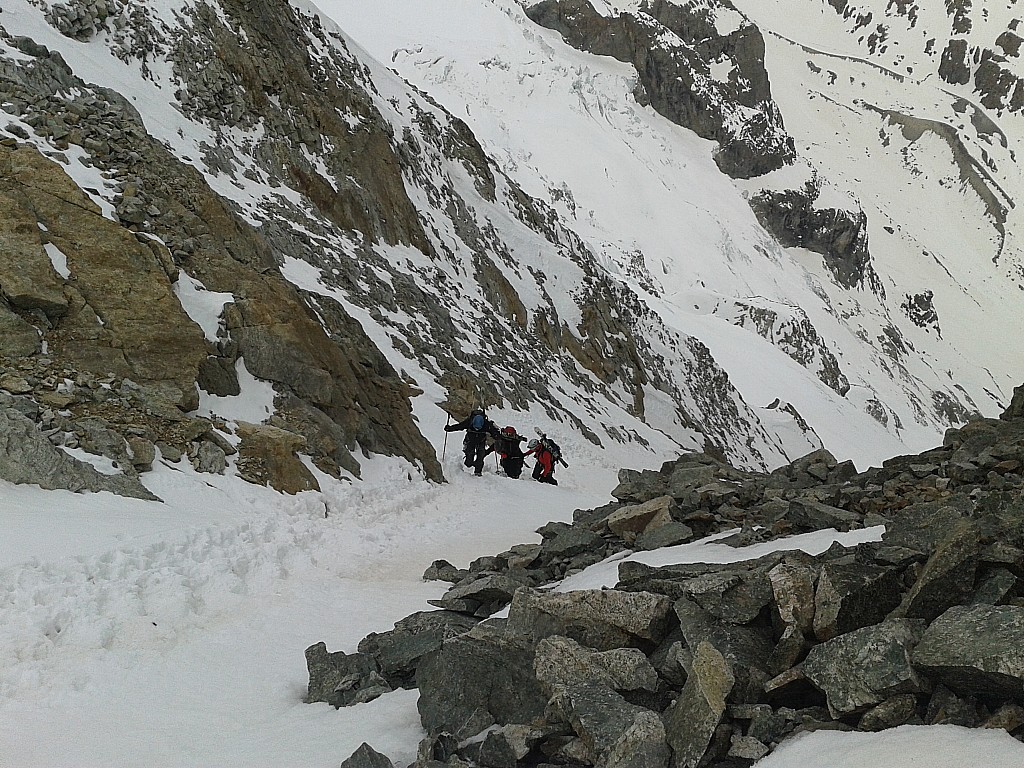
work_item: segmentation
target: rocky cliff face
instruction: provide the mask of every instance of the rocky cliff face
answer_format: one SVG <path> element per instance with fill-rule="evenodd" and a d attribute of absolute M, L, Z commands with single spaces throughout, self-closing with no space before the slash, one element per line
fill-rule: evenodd
<path fill-rule="evenodd" d="M 54 146 L 49 160 L 30 146 L 7 140 L 0 162 L 5 198 L 5 261 L 0 278 L 8 321 L 13 327 L 9 355 L 39 353 L 43 344 L 50 364 L 93 376 L 129 378 L 149 397 L 188 413 L 199 405 L 199 388 L 218 395 L 238 394 L 235 365 L 241 359 L 251 374 L 276 385 L 281 406 L 273 421 L 305 438 L 305 449 L 325 472 L 359 471 L 351 452 L 357 443 L 369 451 L 407 456 L 434 479 L 442 478 L 435 457 L 411 420 L 409 388 L 338 303 L 321 297 L 331 324 L 318 321 L 313 304 L 277 273 L 277 241 L 244 219 L 239 209 L 214 192 L 205 178 L 149 134 L 138 113 L 119 95 L 78 79 L 60 56 L 25 38 L 15 41 L 27 54 L 20 62 L 5 61 L 0 84 L 8 112 Z M 201 81 L 214 84 L 199 93 L 223 93 L 218 76 L 235 84 L 236 93 L 266 99 L 276 83 L 295 82 L 286 99 L 314 86 L 306 48 L 299 49 L 295 16 L 284 6 L 249 14 L 240 6 L 234 23 L 252 25 L 248 34 L 264 55 L 238 49 L 241 26 L 230 32 L 208 6 L 201 6 L 188 25 L 172 32 L 152 19 L 145 8 L 121 9 L 113 44 L 119 54 L 143 62 L 172 50 L 189 62 L 200 42 L 221 45 L 206 52 L 220 65 L 202 70 Z M 351 138 L 346 173 L 360 194 L 330 197 L 347 203 L 323 214 L 366 238 L 423 244 L 424 238 L 402 184 L 386 133 L 380 125 Z M 184 310 L 172 287 L 181 272 L 208 291 L 230 295 L 215 336 L 208 338 Z M 230 92 L 202 107 L 182 91 L 177 96 L 221 133 L 241 121 L 255 121 L 255 104 L 232 102 Z M 317 174 L 280 152 L 268 141 L 264 150 L 279 179 L 300 178 L 312 189 L 307 200 L 316 205 Z M 69 162 L 68 151 L 103 180 L 104 192 L 93 190 L 110 217 L 60 169 Z M 303 126 L 323 121 L 326 134 L 346 124 L 326 99 L 306 99 L 307 111 L 328 110 L 333 118 L 300 113 Z M 223 167 L 232 167 L 231 152 L 206 147 Z M 175 442 L 157 430 L 147 435 L 152 441 Z M 278 130 L 287 137 L 286 102 Z M 218 113 L 217 109 L 240 112 L 237 121 Z M 368 109 L 364 92 L 352 109 Z M 14 134 L 28 139 L 27 131 L 12 124 Z M 236 87 L 244 75 L 250 79 L 248 90 Z"/>
<path fill-rule="evenodd" d="M 638 12 L 603 16 L 586 0 L 546 0 L 526 9 L 532 21 L 561 33 L 572 46 L 600 55 L 607 55 L 634 65 L 640 79 L 636 93 L 638 101 L 651 104 L 660 114 L 706 138 L 720 142 L 715 162 L 730 176 L 745 178 L 765 174 L 792 161 L 795 155 L 792 139 L 787 135 L 771 93 L 764 62 L 764 42 L 757 27 L 744 21 L 728 2 L 683 6 L 661 0 L 642 4 Z"/>

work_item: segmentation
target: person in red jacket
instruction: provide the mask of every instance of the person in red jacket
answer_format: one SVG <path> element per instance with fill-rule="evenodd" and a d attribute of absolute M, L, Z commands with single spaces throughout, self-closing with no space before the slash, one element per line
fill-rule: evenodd
<path fill-rule="evenodd" d="M 556 460 L 552 452 L 545 443 L 545 440 L 538 440 L 534 439 L 529 442 L 528 446 L 529 450 L 523 455 L 528 456 L 533 455 L 535 459 L 532 475 L 535 480 L 554 485 L 558 484 L 553 475 Z"/>

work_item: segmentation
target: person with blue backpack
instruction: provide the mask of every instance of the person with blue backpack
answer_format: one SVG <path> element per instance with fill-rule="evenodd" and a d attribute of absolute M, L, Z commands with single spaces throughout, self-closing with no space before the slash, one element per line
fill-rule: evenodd
<path fill-rule="evenodd" d="M 466 431 L 463 446 L 465 457 L 464 463 L 466 467 L 474 466 L 474 474 L 480 476 L 482 472 L 488 437 L 496 438 L 500 436 L 500 432 L 494 423 L 488 419 L 482 408 L 475 408 L 467 418 L 460 422 L 444 426 L 445 432 Z"/>

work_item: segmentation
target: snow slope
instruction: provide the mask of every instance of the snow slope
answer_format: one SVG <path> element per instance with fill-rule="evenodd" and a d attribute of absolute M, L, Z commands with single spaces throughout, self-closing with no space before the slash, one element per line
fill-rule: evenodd
<path fill-rule="evenodd" d="M 167 503 L 126 501 L 107 494 L 79 495 L 6 485 L 0 486 L 0 514 L 5 530 L 0 553 L 0 764 L 21 768 L 33 766 L 336 766 L 365 739 L 410 762 L 420 733 L 414 693 L 399 692 L 362 707 L 337 712 L 326 705 L 305 705 L 305 647 L 324 639 L 332 650 L 351 650 L 370 631 L 382 631 L 443 593 L 446 583 L 423 583 L 419 577 L 432 560 L 443 557 L 459 564 L 537 537 L 530 531 L 553 518 L 570 519 L 573 507 L 597 505 L 607 497 L 609 474 L 580 472 L 564 487 L 555 488 L 525 481 L 514 482 L 488 472 L 480 480 L 459 472 L 458 454 L 450 449 L 446 469 L 453 483 L 442 487 L 419 480 L 405 463 L 378 459 L 358 484 L 320 479 L 327 491 L 287 497 L 228 476 L 197 475 L 184 465 L 161 464 L 145 480 Z"/>

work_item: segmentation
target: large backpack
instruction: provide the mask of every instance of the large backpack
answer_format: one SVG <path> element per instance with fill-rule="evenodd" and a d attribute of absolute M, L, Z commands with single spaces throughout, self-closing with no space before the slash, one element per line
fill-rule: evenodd
<path fill-rule="evenodd" d="M 545 437 L 541 439 L 542 446 L 551 453 L 553 461 L 557 462 L 561 457 L 561 453 L 560 448 L 557 443 L 548 437 Z"/>

